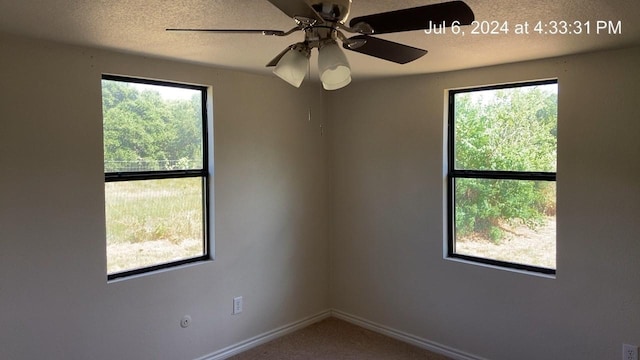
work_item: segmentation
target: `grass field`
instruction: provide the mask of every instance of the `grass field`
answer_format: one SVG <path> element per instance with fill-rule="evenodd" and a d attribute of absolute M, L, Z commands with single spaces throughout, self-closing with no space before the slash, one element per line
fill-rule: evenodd
<path fill-rule="evenodd" d="M 200 256 L 204 253 L 202 208 L 203 208 L 201 178 L 184 178 L 178 179 L 149 180 L 105 183 L 106 201 L 107 237 L 107 270 L 108 274 Z M 552 268 L 556 267 L 555 232 L 555 216 L 549 216 L 543 226 L 536 229 L 520 226 L 508 228 L 504 240 L 497 242 L 472 234 L 459 238 L 456 247 L 457 253 Z"/>
<path fill-rule="evenodd" d="M 107 246 L 107 272 L 112 273 L 199 256 L 204 253 L 203 238 L 203 202 L 201 178 L 182 178 L 178 179 L 146 180 L 105 183 Z"/>

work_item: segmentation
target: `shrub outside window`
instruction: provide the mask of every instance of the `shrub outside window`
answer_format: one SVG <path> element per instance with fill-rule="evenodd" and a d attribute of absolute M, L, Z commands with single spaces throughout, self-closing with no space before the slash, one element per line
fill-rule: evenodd
<path fill-rule="evenodd" d="M 447 257 L 554 275 L 556 266 L 556 215 L 557 103 L 557 79 L 533 82 L 454 90 L 449 91 L 448 168 L 447 202 L 448 206 L 448 230 Z"/>
<path fill-rule="evenodd" d="M 197 261 L 209 259 L 208 232 L 208 159 L 206 99 L 206 87 L 103 75 L 102 84 L 106 231 L 107 277 L 113 279 Z"/>

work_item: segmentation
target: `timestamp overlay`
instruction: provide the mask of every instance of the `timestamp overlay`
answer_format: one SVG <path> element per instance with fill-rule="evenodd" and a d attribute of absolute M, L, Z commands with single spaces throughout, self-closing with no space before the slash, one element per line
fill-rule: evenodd
<path fill-rule="evenodd" d="M 474 21 L 469 25 L 462 26 L 458 21 L 453 21 L 449 27 L 445 27 L 445 23 L 429 22 L 430 28 L 423 31 L 427 34 L 452 34 L 462 36 L 489 35 L 505 35 L 509 34 L 522 35 L 622 35 L 623 31 L 623 24 L 621 20 L 570 20 L 528 21 L 511 23 L 508 21 L 485 20 L 481 21 Z"/>

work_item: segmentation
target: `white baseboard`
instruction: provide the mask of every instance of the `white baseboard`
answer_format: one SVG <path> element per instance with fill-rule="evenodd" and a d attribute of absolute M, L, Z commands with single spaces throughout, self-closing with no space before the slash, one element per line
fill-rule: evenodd
<path fill-rule="evenodd" d="M 341 311 L 333 309 L 331 312 L 331 316 L 338 318 L 359 326 L 373 331 L 396 339 L 419 347 L 451 358 L 455 360 L 488 360 L 483 358 L 472 355 L 432 341 L 428 340 L 376 323 L 370 321 Z"/>
<path fill-rule="evenodd" d="M 265 343 L 285 335 L 308 326 L 331 316 L 332 310 L 326 310 L 317 314 L 292 323 L 288 324 L 267 332 L 230 346 L 196 359 L 194 360 L 222 360 L 238 354 L 249 349 Z"/>
<path fill-rule="evenodd" d="M 360 317 L 343 312 L 339 310 L 332 309 L 323 311 L 317 314 L 283 326 L 222 349 L 194 360 L 223 360 L 255 347 L 325 319 L 332 316 L 373 331 L 422 348 L 451 358 L 455 360 L 488 360 L 441 344 L 406 333 L 365 319 Z"/>

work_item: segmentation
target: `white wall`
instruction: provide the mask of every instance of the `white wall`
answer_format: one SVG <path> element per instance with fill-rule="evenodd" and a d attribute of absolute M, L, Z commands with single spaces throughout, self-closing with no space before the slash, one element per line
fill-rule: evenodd
<path fill-rule="evenodd" d="M 326 163 L 326 137 L 320 136 L 319 126 L 323 119 L 322 103 L 317 103 L 316 87 L 298 90 L 273 77 L 260 76 L 24 39 L 0 34 L 0 225 L 0 359 L 192 359 L 328 309 L 328 215 Z M 215 129 L 215 261 L 108 284 L 106 278 L 101 98 L 100 78 L 103 72 L 209 85 L 213 86 Z M 233 296 L 244 296 L 244 313 L 231 316 Z M 182 329 L 178 323 L 185 313 L 194 319 L 190 328 Z M 308 121 L 308 106 L 312 108 L 312 120 Z"/>
<path fill-rule="evenodd" d="M 331 218 L 331 305 L 338 310 L 491 360 L 532 359 L 620 359 L 622 342 L 640 344 L 640 108 L 638 104 L 640 89 L 640 48 L 431 75 L 356 83 L 326 98 L 330 130 Z M 443 260 L 443 220 L 445 89 L 555 77 L 559 78 L 559 140 L 557 196 L 557 279 L 552 279 Z"/>
<path fill-rule="evenodd" d="M 0 359 L 194 359 L 331 307 L 451 347 L 493 360 L 522 359 L 618 359 L 622 342 L 640 343 L 640 224 L 640 112 L 638 106 L 640 48 L 449 73 L 354 83 L 319 100 L 317 83 L 298 90 L 274 78 L 0 35 L 0 325 Z M 215 128 L 215 261 L 108 284 L 106 279 L 100 90 L 102 72 L 213 85 Z M 558 275 L 550 279 L 443 260 L 444 102 L 445 88 L 559 77 Z M 244 295 L 245 309 L 240 316 L 231 316 L 232 296 Z M 193 316 L 193 326 L 182 330 L 178 322 L 184 313 Z M 328 136 L 320 136 L 319 125 L 326 117 Z"/>

